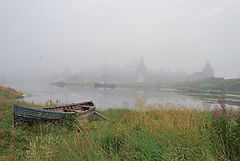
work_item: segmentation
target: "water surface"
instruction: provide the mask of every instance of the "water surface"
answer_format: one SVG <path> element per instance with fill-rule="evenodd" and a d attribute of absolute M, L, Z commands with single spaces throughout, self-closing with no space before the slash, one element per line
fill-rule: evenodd
<path fill-rule="evenodd" d="M 63 104 L 69 104 L 74 103 L 91 100 L 95 103 L 98 108 L 104 108 L 102 109 L 111 108 L 130 108 L 130 109 L 134 108 L 136 104 L 139 100 L 144 101 L 146 105 L 149 104 L 160 104 L 165 105 L 170 103 L 176 105 L 181 106 L 181 105 L 193 108 L 201 109 L 205 109 L 211 107 L 205 101 L 194 97 L 182 95 L 173 91 L 159 90 L 148 90 L 126 89 L 100 89 L 88 87 L 68 86 L 61 88 L 56 87 L 52 86 L 43 86 L 25 87 L 21 86 L 21 88 L 17 88 L 22 91 L 27 95 L 23 100 L 27 102 L 33 102 L 39 104 L 44 104 L 51 99 L 54 102 L 58 100 Z"/>

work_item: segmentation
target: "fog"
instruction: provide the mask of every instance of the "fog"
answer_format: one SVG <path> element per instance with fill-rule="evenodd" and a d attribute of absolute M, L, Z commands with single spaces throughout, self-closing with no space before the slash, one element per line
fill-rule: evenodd
<path fill-rule="evenodd" d="M 75 0 L 0 0 L 0 75 L 10 75 L 18 78 L 32 79 L 64 72 L 75 73 L 92 70 L 93 71 L 103 69 L 105 65 L 110 68 L 123 69 L 134 69 L 142 56 L 148 69 L 153 71 L 164 70 L 177 72 L 182 71 L 190 73 L 201 71 L 208 59 L 211 63 L 217 76 L 234 77 L 239 76 L 240 44 L 240 20 L 240 0 L 145 0 L 123 0 L 119 1 L 113 0 L 91 0 L 87 1 Z"/>

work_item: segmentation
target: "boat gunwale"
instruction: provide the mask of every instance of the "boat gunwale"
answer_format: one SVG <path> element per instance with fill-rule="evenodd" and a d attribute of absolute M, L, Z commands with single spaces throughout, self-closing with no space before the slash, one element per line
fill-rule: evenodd
<path fill-rule="evenodd" d="M 41 107 L 40 109 L 46 110 L 49 109 L 53 109 L 57 108 L 55 109 L 60 108 L 64 108 L 73 106 L 84 105 L 90 103 L 92 104 L 92 107 L 95 107 L 94 103 L 91 101 L 87 101 L 89 102 L 84 102 L 78 103 L 74 104 L 76 103 L 72 104 L 66 105 L 57 106 L 49 107 Z"/>
<path fill-rule="evenodd" d="M 15 112 L 15 108 L 20 108 L 32 111 L 42 112 L 47 113 L 64 114 L 74 114 L 77 112 L 66 112 L 52 111 L 47 110 L 40 108 L 32 107 L 28 107 L 16 104 L 13 105 L 14 109 L 14 114 Z"/>

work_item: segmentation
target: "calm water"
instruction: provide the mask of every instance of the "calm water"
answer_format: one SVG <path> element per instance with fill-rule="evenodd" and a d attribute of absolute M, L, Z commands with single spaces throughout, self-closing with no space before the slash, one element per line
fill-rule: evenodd
<path fill-rule="evenodd" d="M 210 107 L 212 105 L 205 103 L 200 99 L 193 98 L 189 96 L 185 96 L 174 92 L 167 91 L 147 90 L 125 89 L 100 89 L 80 87 L 72 86 L 68 86 L 61 88 L 50 86 L 41 86 L 28 87 L 30 86 L 25 87 L 21 86 L 20 88 L 15 87 L 19 90 L 23 91 L 26 96 L 23 100 L 27 102 L 32 102 L 40 104 L 44 104 L 50 99 L 53 101 L 60 100 L 60 103 L 64 104 L 68 104 L 91 100 L 95 103 L 98 108 L 104 108 L 102 109 L 111 108 L 134 108 L 137 100 L 137 98 L 143 98 L 146 104 L 160 104 L 165 105 L 170 103 L 177 105 L 182 105 L 193 108 L 201 109 L 205 109 Z"/>

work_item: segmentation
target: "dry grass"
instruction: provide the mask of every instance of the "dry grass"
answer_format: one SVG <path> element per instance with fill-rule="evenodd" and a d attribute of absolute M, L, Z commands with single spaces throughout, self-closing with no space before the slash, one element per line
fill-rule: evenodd
<path fill-rule="evenodd" d="M 138 111 L 118 110 L 111 110 L 105 111 L 106 115 L 111 118 L 111 122 L 100 121 L 76 120 L 71 131 L 67 130 L 60 135 L 55 136 L 49 135 L 41 138 L 41 140 L 34 138 L 31 142 L 29 150 L 26 157 L 32 160 L 51 160 L 64 158 L 68 160 L 151 160 L 203 160 L 207 159 L 214 160 L 218 160 L 216 153 L 212 153 L 211 148 L 213 148 L 209 143 L 209 134 L 205 128 L 211 122 L 203 122 L 203 113 L 196 110 L 182 109 L 180 110 L 172 106 L 170 110 L 160 110 L 149 105 L 147 106 L 140 106 L 148 109 L 151 108 L 151 110 Z M 49 137 L 54 138 L 53 141 L 49 141 Z"/>

